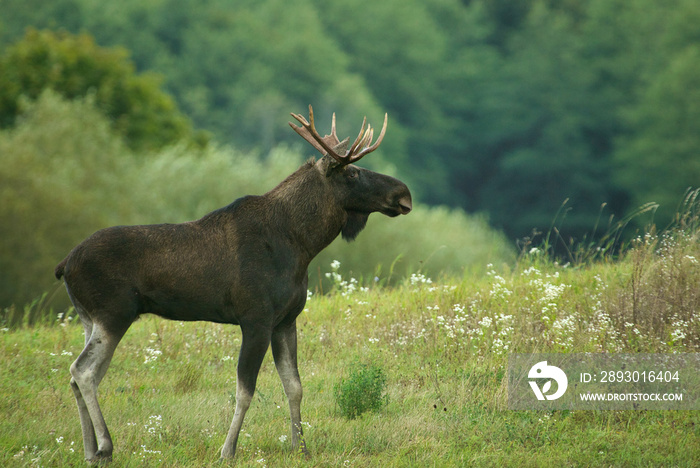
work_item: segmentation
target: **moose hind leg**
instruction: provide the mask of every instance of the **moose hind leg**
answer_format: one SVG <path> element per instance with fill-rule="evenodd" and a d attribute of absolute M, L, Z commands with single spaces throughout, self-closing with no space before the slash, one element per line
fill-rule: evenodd
<path fill-rule="evenodd" d="M 72 376 L 71 385 L 76 396 L 81 420 L 86 459 L 93 462 L 104 461 L 110 461 L 112 457 L 113 444 L 97 399 L 97 389 L 110 364 L 114 351 L 125 331 L 114 332 L 97 323 L 93 323 L 91 333 L 84 349 L 72 365 L 70 370 Z"/>
<path fill-rule="evenodd" d="M 250 405 L 254 393 L 259 370 L 270 343 L 270 331 L 261 327 L 248 327 L 241 326 L 243 338 L 238 361 L 237 372 L 236 401 L 235 410 L 232 422 L 221 452 L 221 459 L 234 458 L 238 439 L 245 415 Z"/>
<path fill-rule="evenodd" d="M 289 402 L 291 423 L 292 445 L 293 450 L 299 450 L 304 454 L 308 455 L 301 425 L 301 403 L 303 392 L 297 364 L 297 345 L 296 322 L 274 330 L 272 337 L 272 348 L 275 364 Z"/>
<path fill-rule="evenodd" d="M 76 400 L 80 419 L 83 440 L 85 459 L 92 459 L 97 451 L 97 443 L 93 426 L 87 406 L 75 378 L 71 377 L 70 384 Z M 92 331 L 92 322 L 86 319 L 81 318 L 85 333 L 85 347 L 87 347 Z"/>

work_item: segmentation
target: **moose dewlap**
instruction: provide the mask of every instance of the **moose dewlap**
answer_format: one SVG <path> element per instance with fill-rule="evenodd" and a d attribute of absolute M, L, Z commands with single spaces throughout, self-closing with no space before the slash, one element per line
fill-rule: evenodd
<path fill-rule="evenodd" d="M 85 348 L 71 366 L 71 387 L 75 395 L 82 429 L 85 457 L 92 462 L 111 461 L 113 444 L 97 398 L 97 389 L 107 370 L 116 347 L 132 323 L 142 314 L 151 313 L 173 320 L 194 321 L 202 320 L 240 325 L 242 332 L 242 343 L 238 360 L 235 413 L 221 452 L 223 458 L 234 457 L 240 429 L 253 395 L 260 366 L 267 349 L 271 346 L 276 367 L 289 401 L 292 446 L 307 453 L 302 434 L 300 406 L 302 390 L 297 364 L 296 318 L 303 309 L 307 296 L 307 269 L 311 260 L 340 234 L 347 240 L 353 240 L 364 227 L 370 213 L 379 212 L 391 217 L 409 213 L 412 208 L 411 194 L 406 185 L 397 179 L 361 168 L 352 164 L 376 149 L 385 136 L 387 117 L 377 140 L 373 145 L 373 129 L 364 121 L 358 136 L 348 149 L 349 140 L 338 140 L 333 114 L 331 134 L 321 137 L 315 129 L 313 110 L 309 105 L 309 121 L 297 114 L 291 114 L 302 126 L 290 124 L 295 131 L 324 155 L 321 159 L 309 161 L 266 194 L 259 196 L 246 196 L 195 221 L 185 223 L 111 227 L 97 232 L 75 247 L 55 269 L 56 278 L 64 280 L 69 296 L 79 315 L 85 331 Z"/>

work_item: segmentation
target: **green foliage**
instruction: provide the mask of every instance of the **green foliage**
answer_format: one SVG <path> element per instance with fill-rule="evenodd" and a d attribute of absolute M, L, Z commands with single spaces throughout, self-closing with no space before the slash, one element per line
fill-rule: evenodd
<path fill-rule="evenodd" d="M 137 75 L 125 49 L 121 48 L 110 49 L 98 47 L 90 36 L 83 34 L 74 36 L 64 32 L 56 33 L 30 29 L 22 40 L 6 48 L 0 59 L 0 127 L 7 127 L 13 124 L 21 110 L 22 96 L 31 100 L 37 99 L 45 89 L 51 89 L 68 100 L 91 95 L 97 108 L 110 119 L 111 126 L 121 135 L 132 149 L 146 150 L 159 148 L 191 136 L 191 126 L 186 116 L 179 112 L 173 99 L 160 89 L 160 79 L 152 74 Z"/>
<path fill-rule="evenodd" d="M 115 185 L 128 160 L 121 157 L 125 149 L 123 143 L 111 132 L 109 122 L 87 101 L 67 102 L 52 92 L 44 92 L 34 104 L 27 104 L 26 111 L 16 128 L 0 132 L 0 201 L 0 296 L 2 305 L 25 303 L 50 288 L 54 281 L 52 277 L 53 268 L 75 244 L 76 239 L 83 238 L 99 228 L 115 223 L 124 207 L 119 205 L 124 187 L 117 191 Z"/>
<path fill-rule="evenodd" d="M 676 209 L 681 195 L 686 189 L 698 187 L 700 183 L 700 105 L 700 84 L 696 78 L 700 75 L 700 46 L 692 46 L 675 55 L 664 69 L 657 74 L 645 89 L 640 100 L 627 114 L 628 120 L 634 130 L 627 136 L 616 155 L 617 163 L 627 169 L 619 173 L 618 179 L 630 192 L 635 203 L 652 200 L 660 204 L 662 208 L 657 214 L 657 222 L 661 225 L 669 224 Z"/>
<path fill-rule="evenodd" d="M 606 163 L 590 134 L 606 135 L 608 120 L 600 117 L 607 109 L 603 102 L 590 91 L 597 78 L 582 57 L 581 45 L 576 34 L 572 34 L 573 20 L 568 14 L 549 9 L 540 3 L 535 4 L 518 31 L 513 33 L 508 44 L 509 52 L 521 59 L 504 62 L 501 69 L 505 79 L 518 84 L 504 89 L 505 99 L 491 105 L 502 105 L 511 110 L 509 117 L 487 110 L 485 125 L 491 125 L 486 150 L 480 157 L 483 169 L 473 174 L 477 180 L 485 172 L 494 173 L 494 177 L 486 179 L 481 185 L 482 207 L 492 214 L 495 225 L 507 228 L 508 232 L 526 234 L 533 228 L 547 226 L 558 206 L 567 198 L 575 205 L 568 220 L 564 235 L 581 234 L 594 225 L 597 206 L 612 201 Z M 523 218 L 517 214 L 525 208 L 529 215 Z"/>
<path fill-rule="evenodd" d="M 388 110 L 390 120 L 388 138 L 369 164 L 381 164 L 385 155 L 423 203 L 455 205 L 469 212 L 488 212 L 491 222 L 517 238 L 548 228 L 552 215 L 566 198 L 573 208 L 560 235 L 581 238 L 595 224 L 602 204 L 619 219 L 636 206 L 649 202 L 660 203 L 659 221 L 667 221 L 686 187 L 695 185 L 698 143 L 693 106 L 696 90 L 699 3 L 694 0 L 671 0 L 663 4 L 652 0 L 523 1 L 487 0 L 401 0 L 349 2 L 309 0 L 212 1 L 176 0 L 127 0 L 112 4 L 97 0 L 9 1 L 0 2 L 0 46 L 19 40 L 26 26 L 89 32 L 99 44 L 128 48 L 138 69 L 160 73 L 167 89 L 197 127 L 212 131 L 218 140 L 246 151 L 256 148 L 262 157 L 279 143 L 299 144 L 297 136 L 285 130 L 289 111 L 301 111 L 311 102 L 322 116 L 338 110 L 340 134 L 351 135 L 364 114 L 374 123 Z M 145 112 L 134 125 L 119 129 L 138 141 L 161 132 L 166 136 L 154 142 L 157 147 L 173 133 L 170 112 L 156 100 L 158 112 Z M 149 92 L 137 89 L 131 96 L 138 100 Z M 52 77 L 50 69 L 39 77 Z"/>
<path fill-rule="evenodd" d="M 145 2 L 130 0 L 109 7 L 98 1 L 84 0 L 85 25 L 101 43 L 124 45 L 132 51 L 135 63 L 142 69 L 154 70 L 166 77 L 166 85 L 198 127 L 213 131 L 219 141 L 247 150 L 257 148 L 265 152 L 281 142 L 297 142 L 299 138 L 287 131 L 288 113 L 303 111 L 310 102 L 318 111 L 339 110 L 339 125 L 358 125 L 365 113 L 375 121 L 383 115 L 375 98 L 367 92 L 361 76 L 348 69 L 346 57 L 336 42 L 327 40 L 323 15 L 306 0 L 291 2 L 277 0 L 230 2 L 222 0 L 208 2 L 188 1 Z"/>
<path fill-rule="evenodd" d="M 387 378 L 381 367 L 369 364 L 355 363 L 350 369 L 348 377 L 341 380 L 334 388 L 336 402 L 342 415 L 348 419 L 354 419 L 369 411 L 378 411 L 388 405 L 388 394 L 386 394 Z"/>

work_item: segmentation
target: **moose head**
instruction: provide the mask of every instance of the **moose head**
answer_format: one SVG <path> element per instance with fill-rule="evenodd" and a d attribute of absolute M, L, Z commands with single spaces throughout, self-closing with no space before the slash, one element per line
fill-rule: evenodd
<path fill-rule="evenodd" d="M 374 130 L 364 119 L 359 133 L 352 145 L 348 149 L 349 137 L 340 142 L 336 132 L 336 115 L 332 115 L 331 134 L 321 137 L 315 128 L 313 108 L 309 105 L 309 120 L 299 114 L 291 114 L 302 126 L 297 126 L 290 122 L 290 126 L 324 156 L 316 163 L 320 171 L 325 173 L 336 199 L 340 202 L 349 216 L 342 230 L 342 237 L 347 240 L 353 240 L 365 226 L 370 213 L 379 212 L 391 217 L 409 213 L 412 209 L 411 195 L 406 185 L 392 177 L 380 174 L 354 165 L 359 160 L 379 147 L 385 135 L 388 118 L 386 113 L 382 128 L 376 141 L 373 145 Z"/>

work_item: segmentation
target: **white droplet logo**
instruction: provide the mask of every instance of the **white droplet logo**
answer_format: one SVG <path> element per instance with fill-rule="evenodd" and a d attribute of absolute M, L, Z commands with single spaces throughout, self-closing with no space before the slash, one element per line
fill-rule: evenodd
<path fill-rule="evenodd" d="M 538 400 L 555 400 L 561 397 L 566 391 L 568 384 L 568 380 L 566 374 L 559 368 L 555 366 L 547 365 L 547 361 L 541 361 L 534 365 L 530 370 L 528 374 L 529 379 L 551 379 L 544 383 L 541 390 L 536 381 L 530 380 L 529 383 L 534 393 Z M 557 385 L 557 391 L 550 395 L 547 394 L 552 386 L 552 381 L 556 381 Z"/>

